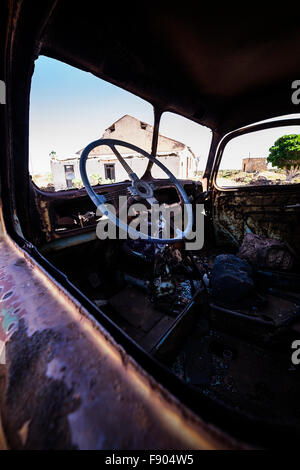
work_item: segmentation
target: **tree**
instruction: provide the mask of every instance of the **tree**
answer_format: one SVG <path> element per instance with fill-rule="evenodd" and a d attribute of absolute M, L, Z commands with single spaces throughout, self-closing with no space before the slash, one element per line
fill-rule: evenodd
<path fill-rule="evenodd" d="M 102 184 L 103 180 L 102 182 L 102 177 L 98 174 L 94 174 L 90 175 L 90 181 L 92 185 L 92 186 L 97 185 L 98 185 Z"/>
<path fill-rule="evenodd" d="M 298 175 L 298 171 L 300 164 L 300 135 L 292 134 L 290 135 L 285 135 L 276 140 L 273 146 L 269 150 L 270 153 L 267 159 L 267 162 L 271 163 L 273 167 L 277 167 L 286 170 L 286 180 L 290 181 Z"/>

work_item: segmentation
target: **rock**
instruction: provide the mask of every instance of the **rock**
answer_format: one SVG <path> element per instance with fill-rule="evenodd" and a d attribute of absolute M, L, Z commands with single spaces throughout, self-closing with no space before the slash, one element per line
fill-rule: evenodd
<path fill-rule="evenodd" d="M 261 237 L 257 235 L 249 233 L 245 237 L 238 253 L 239 257 L 249 262 L 254 268 L 264 268 L 278 270 L 288 270 L 292 268 L 293 264 L 293 257 L 286 245 L 279 241 L 267 238 Z"/>
<path fill-rule="evenodd" d="M 224 254 L 216 257 L 213 267 L 211 281 L 211 292 L 213 297 L 218 301 L 227 304 L 234 305 L 238 303 L 252 291 L 254 287 L 252 276 L 252 267 L 244 260 L 236 256 Z"/>

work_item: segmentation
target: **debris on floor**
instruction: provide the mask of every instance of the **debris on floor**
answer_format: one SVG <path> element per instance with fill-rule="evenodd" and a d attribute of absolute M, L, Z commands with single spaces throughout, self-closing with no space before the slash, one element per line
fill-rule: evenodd
<path fill-rule="evenodd" d="M 244 238 L 243 242 L 237 255 L 241 258 L 246 260 L 256 268 L 264 268 L 278 270 L 289 270 L 293 267 L 294 261 L 293 256 L 287 246 L 283 243 L 279 241 L 262 237 L 248 232 Z"/>

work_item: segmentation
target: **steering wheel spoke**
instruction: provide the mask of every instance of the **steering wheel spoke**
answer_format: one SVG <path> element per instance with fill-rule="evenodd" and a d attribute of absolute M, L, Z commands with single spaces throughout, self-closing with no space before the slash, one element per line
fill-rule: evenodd
<path fill-rule="evenodd" d="M 110 147 L 113 151 L 119 161 L 127 173 L 130 179 L 134 182 L 139 181 L 139 179 L 136 174 L 136 173 L 132 171 L 132 169 L 128 164 L 126 161 L 118 151 L 113 143 Z"/>

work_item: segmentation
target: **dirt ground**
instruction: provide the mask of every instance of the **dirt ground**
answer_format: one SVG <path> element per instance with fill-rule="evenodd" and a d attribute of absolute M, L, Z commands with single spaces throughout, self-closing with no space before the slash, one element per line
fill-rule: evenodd
<path fill-rule="evenodd" d="M 274 185 L 295 184 L 300 183 L 300 173 L 294 178 L 290 181 L 286 181 L 286 175 L 284 170 L 276 169 L 268 169 L 270 170 L 251 172 L 245 172 L 238 170 L 220 170 L 217 177 L 217 184 L 220 186 L 237 186 L 260 185 Z"/>

